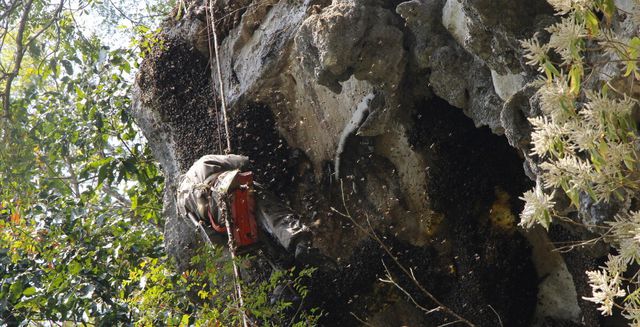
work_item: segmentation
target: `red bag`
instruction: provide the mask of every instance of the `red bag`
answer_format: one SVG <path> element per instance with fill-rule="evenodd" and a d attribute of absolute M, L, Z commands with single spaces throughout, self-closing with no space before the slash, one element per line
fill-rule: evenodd
<path fill-rule="evenodd" d="M 236 246 L 241 247 L 252 245 L 258 241 L 258 234 L 255 216 L 255 203 L 253 183 L 253 174 L 250 172 L 238 173 L 236 177 L 237 188 L 232 191 L 230 202 L 231 206 L 231 215 L 234 227 L 232 231 Z"/>

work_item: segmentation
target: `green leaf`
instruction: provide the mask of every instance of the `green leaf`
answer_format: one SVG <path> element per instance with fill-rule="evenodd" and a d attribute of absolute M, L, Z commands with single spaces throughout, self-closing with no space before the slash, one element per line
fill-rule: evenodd
<path fill-rule="evenodd" d="M 570 70 L 569 74 L 570 82 L 570 92 L 574 94 L 574 95 L 578 95 L 580 91 L 581 83 L 581 79 L 583 74 L 583 70 L 581 65 L 573 65 Z"/>
<path fill-rule="evenodd" d="M 62 60 L 61 62 L 65 70 L 68 75 L 72 75 L 73 73 L 73 68 L 71 63 L 67 60 Z"/>
<path fill-rule="evenodd" d="M 86 167 L 88 168 L 92 168 L 93 169 L 107 165 L 113 161 L 115 159 L 112 157 L 107 157 L 102 159 L 101 159 L 90 162 Z"/>
<path fill-rule="evenodd" d="M 36 293 L 36 288 L 34 287 L 28 287 L 22 292 L 23 296 L 27 296 L 27 297 L 32 295 Z"/>
<path fill-rule="evenodd" d="M 634 170 L 635 168 L 636 161 L 632 156 L 631 154 L 626 154 L 623 160 L 626 167 L 626 168 L 630 170 Z"/>
<path fill-rule="evenodd" d="M 22 281 L 18 280 L 11 284 L 9 288 L 9 297 L 10 301 L 15 303 L 22 295 L 23 290 L 23 286 Z"/>
<path fill-rule="evenodd" d="M 52 72 L 53 72 L 54 76 L 57 75 L 58 69 L 58 63 L 56 58 L 54 58 L 49 61 L 49 67 Z"/>
<path fill-rule="evenodd" d="M 135 211 L 137 209 L 138 205 L 138 196 L 135 195 L 130 197 L 131 203 L 131 210 Z"/>
<path fill-rule="evenodd" d="M 579 194 L 575 189 L 571 188 L 572 189 L 565 190 L 566 195 L 567 195 L 570 200 L 572 205 L 577 208 L 579 207 Z"/>
<path fill-rule="evenodd" d="M 70 275 L 77 275 L 82 269 L 82 267 L 80 263 L 74 260 L 68 265 L 68 271 Z"/>
<path fill-rule="evenodd" d="M 623 201 L 625 200 L 623 195 L 621 191 L 619 189 L 615 189 L 617 190 L 613 191 L 613 194 L 618 201 Z"/>
<path fill-rule="evenodd" d="M 602 11 L 604 14 L 608 22 L 609 21 L 610 22 L 616 11 L 616 6 L 614 2 L 614 0 L 604 0 L 602 6 Z"/>
<path fill-rule="evenodd" d="M 112 165 L 105 164 L 105 165 L 100 166 L 100 168 L 98 170 L 98 184 L 100 184 L 101 185 L 110 175 L 111 177 L 113 176 L 113 172 L 111 169 Z"/>
<path fill-rule="evenodd" d="M 49 286 L 53 289 L 56 289 L 62 285 L 65 280 L 63 275 L 58 275 L 50 282 Z"/>
<path fill-rule="evenodd" d="M 605 82 L 603 82 L 602 85 L 601 92 L 604 98 L 606 98 L 608 97 L 609 89 L 610 89 L 607 83 Z"/>
<path fill-rule="evenodd" d="M 81 88 L 76 85 L 75 87 L 75 91 L 77 96 L 79 100 L 86 98 L 86 94 L 85 93 Z"/>
<path fill-rule="evenodd" d="M 29 44 L 28 50 L 31 56 L 35 58 L 33 59 L 40 59 L 41 54 L 42 52 L 40 46 L 36 43 L 34 42 Z"/>
<path fill-rule="evenodd" d="M 597 198 L 597 196 L 595 192 L 592 187 L 587 187 L 586 190 L 587 194 L 589 195 L 591 199 L 595 201 Z"/>
<path fill-rule="evenodd" d="M 592 36 L 597 36 L 599 33 L 599 21 L 595 13 L 589 10 L 586 14 L 585 21 L 586 26 Z"/>
<path fill-rule="evenodd" d="M 640 39 L 636 36 L 630 40 L 626 51 L 628 58 L 625 59 L 626 69 L 624 75 L 626 77 L 633 73 L 637 75 L 638 74 L 637 67 L 637 61 L 640 54 Z"/>
<path fill-rule="evenodd" d="M 543 67 L 548 80 L 552 80 L 554 76 L 556 76 L 560 75 L 560 73 L 556 67 L 550 62 L 546 60 L 543 66 Z"/>
<path fill-rule="evenodd" d="M 189 322 L 190 316 L 186 314 L 184 314 L 181 319 L 180 323 L 180 327 L 189 326 Z"/>
<path fill-rule="evenodd" d="M 122 68 L 126 73 L 130 73 L 131 69 L 131 66 L 128 61 L 124 61 L 123 64 L 120 65 Z"/>

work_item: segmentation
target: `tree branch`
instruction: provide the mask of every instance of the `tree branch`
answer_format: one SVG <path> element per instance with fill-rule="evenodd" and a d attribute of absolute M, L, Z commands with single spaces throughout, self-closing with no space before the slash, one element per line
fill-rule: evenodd
<path fill-rule="evenodd" d="M 64 156 L 64 160 L 66 165 L 69 172 L 69 177 L 71 182 L 72 190 L 75 194 L 75 196 L 79 197 L 80 195 L 79 183 L 77 177 L 75 173 L 75 170 L 69 157 L 70 156 Z"/>
<path fill-rule="evenodd" d="M 13 70 L 8 74 L 4 90 L 3 109 L 6 122 L 11 120 L 10 103 L 10 96 L 11 86 L 14 79 L 18 74 L 24 54 L 24 43 L 23 45 L 24 32 L 31 8 L 33 0 L 27 0 L 24 7 L 19 23 L 16 38 L 16 50 L 13 62 L 14 62 Z"/>
<path fill-rule="evenodd" d="M 61 1 L 55 11 L 53 12 L 51 20 L 38 31 L 34 36 L 30 38 L 26 45 L 27 46 L 28 46 L 32 43 L 45 31 L 59 19 L 59 16 L 62 11 L 64 3 L 65 0 L 61 0 Z"/>
<path fill-rule="evenodd" d="M 106 184 L 104 184 L 103 187 L 103 191 L 110 196 L 115 199 L 119 202 L 124 206 L 130 208 L 132 204 L 130 200 Z"/>
<path fill-rule="evenodd" d="M 441 310 L 440 306 L 432 309 L 426 308 L 418 303 L 410 293 L 401 286 L 394 280 L 392 274 L 383 259 L 382 261 L 386 274 L 386 279 L 379 278 L 380 281 L 384 283 L 388 283 L 393 285 L 405 294 L 416 307 L 428 314 L 430 314 Z M 416 279 L 412 274 L 411 279 Z"/>
<path fill-rule="evenodd" d="M 16 50 L 14 58 L 12 71 L 6 75 L 6 79 L 3 97 L 3 106 L 5 121 L 11 121 L 12 117 L 10 109 L 10 94 L 13 81 L 18 75 L 20 70 L 23 58 L 25 53 L 25 49 L 30 45 L 52 25 L 59 19 L 59 15 L 62 11 L 65 0 L 61 0 L 58 6 L 52 14 L 52 18 L 37 32 L 24 43 L 24 33 L 33 1 L 34 0 L 28 0 L 24 7 L 22 15 L 19 22 L 17 35 L 16 38 Z"/>
<path fill-rule="evenodd" d="M 19 2 L 18 0 L 15 0 L 9 4 L 8 8 L 2 8 L 4 9 L 4 13 L 1 15 L 0 16 L 0 21 L 1 21 L 8 17 L 16 8 Z"/>
<path fill-rule="evenodd" d="M 136 26 L 139 26 L 143 24 L 140 21 L 136 20 L 135 20 L 130 17 L 120 8 L 110 0 L 108 0 L 109 2 L 118 13 L 127 20 Z"/>

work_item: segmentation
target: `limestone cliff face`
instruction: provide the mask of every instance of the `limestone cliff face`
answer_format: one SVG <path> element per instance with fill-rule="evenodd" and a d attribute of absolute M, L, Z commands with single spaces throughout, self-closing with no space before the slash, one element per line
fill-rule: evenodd
<path fill-rule="evenodd" d="M 515 227 L 522 204 L 518 198 L 536 176 L 527 157 L 530 128 L 526 118 L 536 115 L 538 109 L 530 104 L 535 73 L 523 64 L 518 42 L 555 21 L 550 7 L 542 0 L 410 0 L 218 0 L 215 6 L 220 44 L 220 62 L 229 110 L 233 152 L 249 155 L 258 179 L 285 199 L 313 227 L 317 245 L 341 264 L 340 277 L 333 278 L 335 293 L 316 287 L 313 302 L 328 312 L 325 324 L 355 324 L 351 311 L 375 326 L 402 324 L 434 326 L 447 321 L 443 313 L 425 315 L 395 289 L 380 284 L 377 278 L 383 276 L 382 251 L 348 220 L 333 211 L 349 212 L 357 222 L 368 225 L 387 240 L 403 263 L 413 269 L 419 281 L 449 307 L 480 326 L 521 326 L 576 322 L 591 326 L 597 325 L 596 312 L 579 299 L 586 287 L 583 272 L 595 260 L 580 252 L 564 257 L 555 252 L 546 234 L 536 231 L 525 234 Z M 136 82 L 136 101 L 133 111 L 166 175 L 165 212 L 167 250 L 186 268 L 191 251 L 199 245 L 195 233 L 176 216 L 174 196 L 177 178 L 201 155 L 220 152 L 220 118 L 216 114 L 219 95 L 212 78 L 204 2 L 187 0 L 188 10 L 184 17 L 168 19 L 160 36 L 161 44 L 146 57 Z M 552 235 L 560 240 L 575 237 L 569 231 L 557 230 Z M 433 307 L 426 298 L 421 298 L 425 306 Z"/>

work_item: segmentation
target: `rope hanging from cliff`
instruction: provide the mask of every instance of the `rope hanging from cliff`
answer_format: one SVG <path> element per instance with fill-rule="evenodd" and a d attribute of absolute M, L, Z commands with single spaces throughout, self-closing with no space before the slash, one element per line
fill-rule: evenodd
<path fill-rule="evenodd" d="M 221 108 L 224 124 L 226 139 L 226 154 L 231 153 L 231 146 L 226 107 L 226 102 L 220 62 L 217 35 L 214 16 L 213 0 L 209 0 L 209 6 L 205 6 L 205 10 L 207 25 L 207 31 L 209 47 L 209 56 L 211 68 L 211 79 L 212 87 L 215 93 L 213 60 L 212 55 L 214 55 L 216 63 L 217 79 L 219 86 L 219 96 L 221 104 Z M 247 314 L 244 310 L 244 302 L 242 293 L 240 272 L 236 261 L 236 248 L 231 227 L 231 222 L 229 218 L 229 213 L 226 206 L 226 199 L 220 202 L 226 227 L 227 225 L 228 246 L 233 266 L 234 278 L 234 287 L 238 301 L 242 317 L 243 327 L 249 327 L 249 320 Z M 221 150 L 220 121 L 216 103 L 216 119 L 218 126 L 218 135 L 219 147 Z M 211 43 L 213 37 L 213 48 Z"/>
<path fill-rule="evenodd" d="M 223 154 L 223 147 L 222 134 L 221 130 L 222 128 L 220 120 L 220 112 L 217 101 L 215 98 L 216 88 L 214 82 L 215 79 L 214 74 L 214 67 L 212 59 L 212 49 L 213 47 L 211 41 L 212 37 L 211 34 L 211 30 L 209 27 L 211 23 L 208 6 L 205 6 L 205 14 L 206 22 L 207 38 L 209 54 L 209 63 L 211 75 L 211 85 L 214 98 L 213 100 L 216 125 L 217 134 L 217 142 L 219 154 Z"/>
<path fill-rule="evenodd" d="M 217 79 L 219 87 L 219 96 L 221 104 L 221 110 L 223 118 L 226 138 L 226 153 L 231 153 L 231 145 L 228 124 L 226 100 L 223 81 L 222 77 L 219 52 L 216 27 L 215 24 L 213 2 L 215 0 L 209 0 L 209 7 L 205 7 L 207 24 L 207 30 L 209 50 L 209 60 L 211 68 L 211 81 L 215 94 L 214 75 L 214 71 L 212 54 L 215 56 L 216 67 L 215 71 L 217 71 Z M 217 117 L 218 125 L 218 133 L 220 130 L 219 121 L 219 117 Z M 213 47 L 211 41 L 213 38 Z M 218 113 L 216 109 L 216 114 Z"/>

